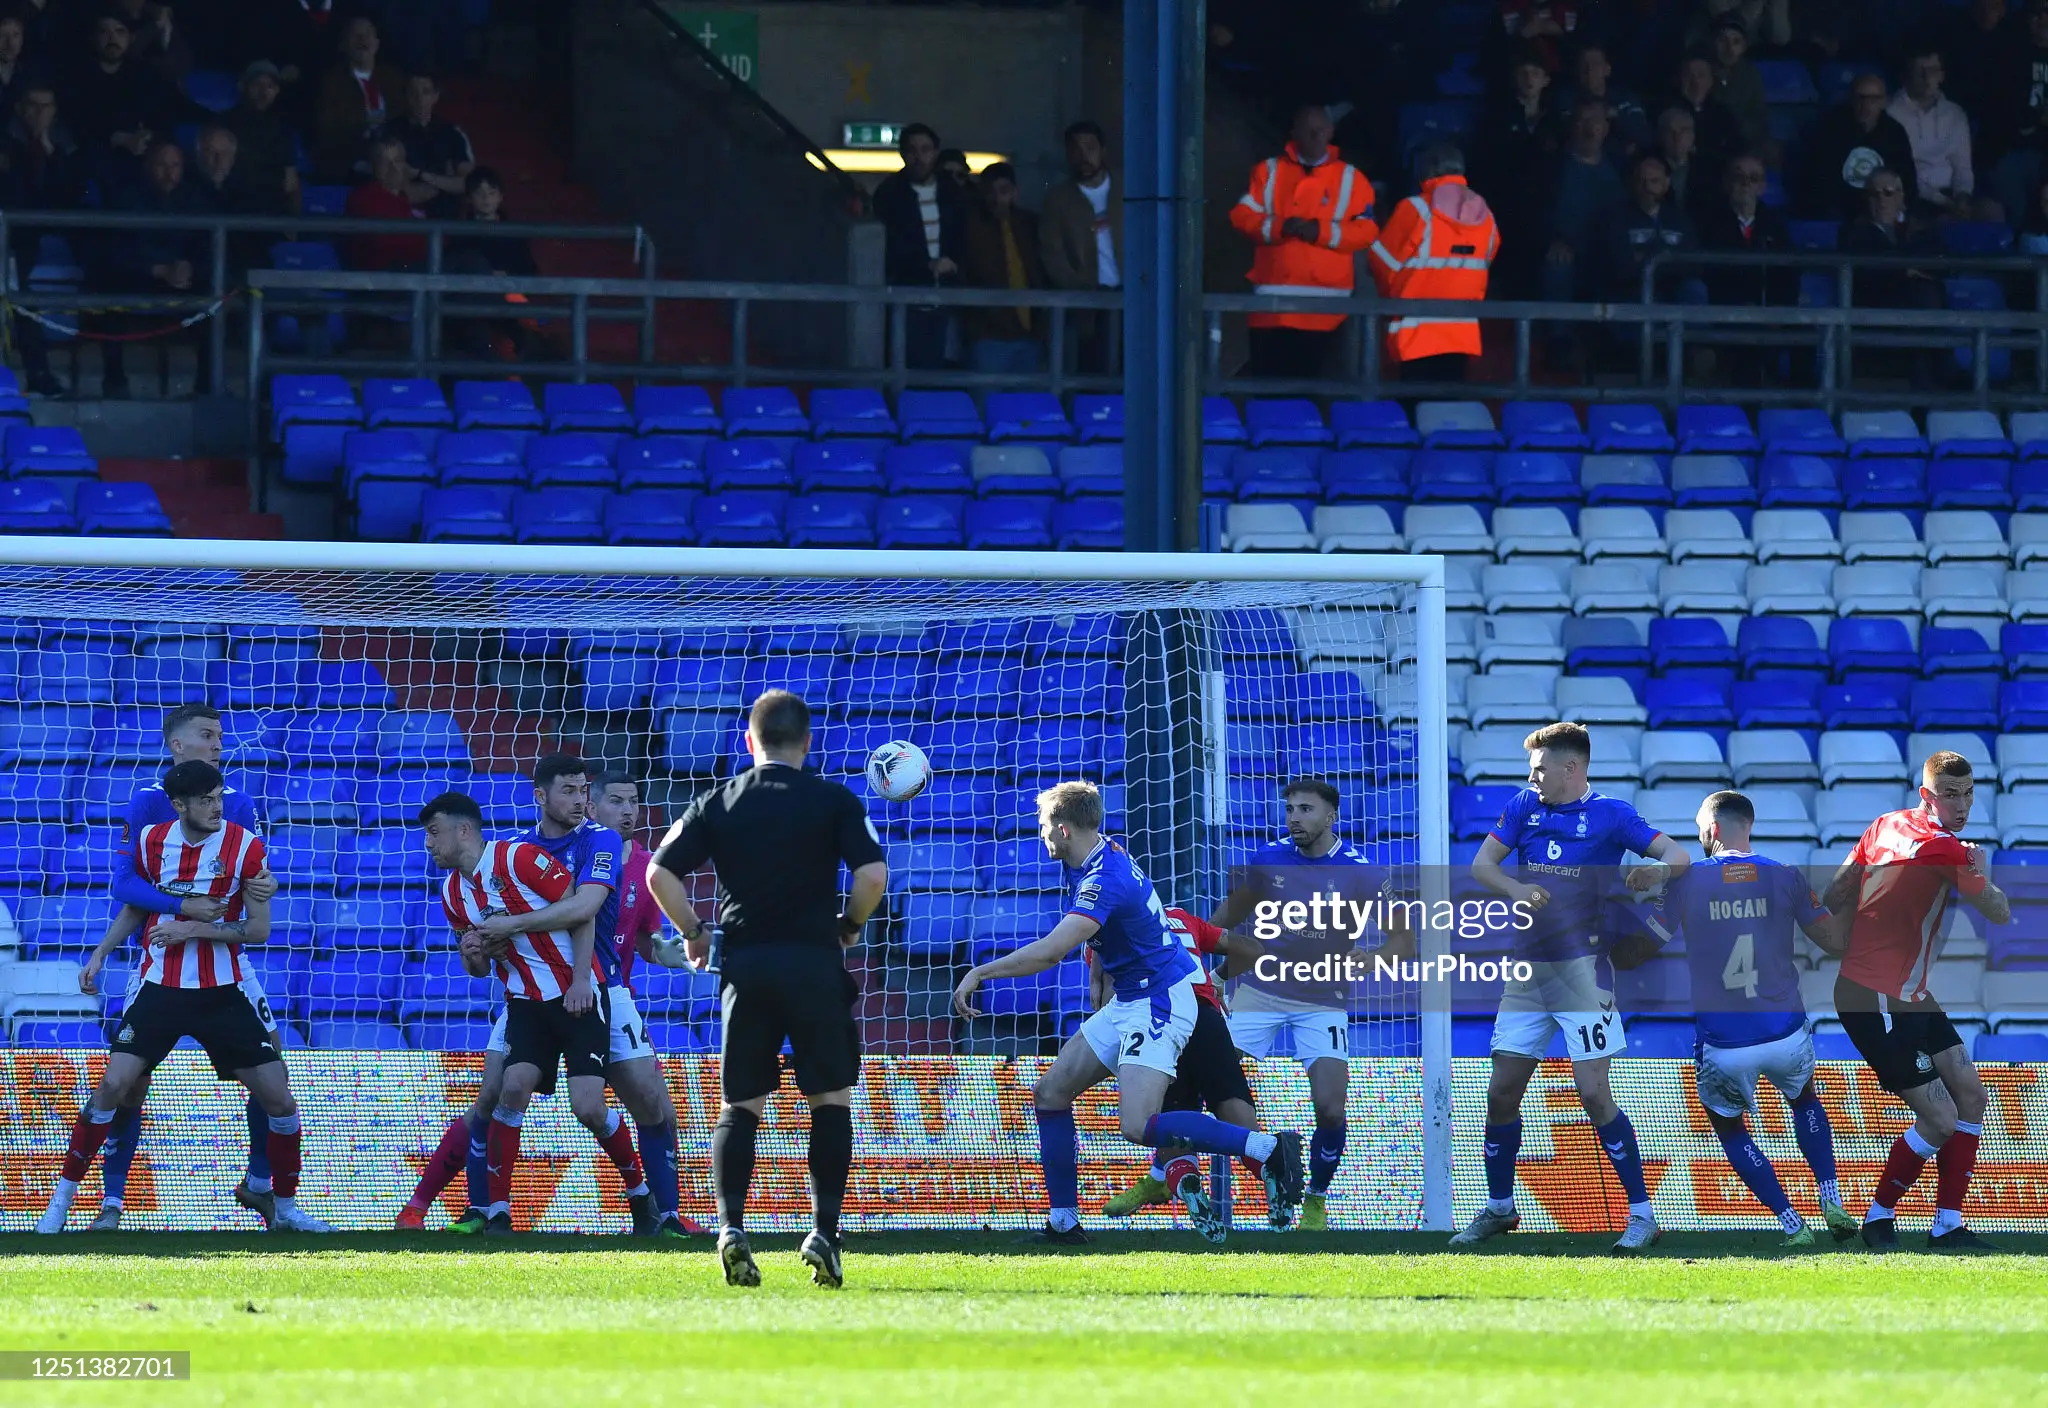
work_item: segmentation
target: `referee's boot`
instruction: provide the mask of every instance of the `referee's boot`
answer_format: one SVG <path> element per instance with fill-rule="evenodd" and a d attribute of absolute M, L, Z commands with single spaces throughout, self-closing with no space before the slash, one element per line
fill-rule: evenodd
<path fill-rule="evenodd" d="M 233 1195 L 237 1204 L 257 1215 L 262 1222 L 266 1231 L 271 1230 L 276 1214 L 275 1194 L 270 1190 L 259 1191 L 250 1186 L 246 1176 L 234 1189 Z"/>
<path fill-rule="evenodd" d="M 1274 1231 L 1292 1230 L 1297 1220 L 1304 1196 L 1306 1173 L 1300 1132 L 1288 1130 L 1277 1133 L 1275 1150 L 1263 1163 L 1261 1174 L 1268 1201 L 1268 1222 Z"/>
<path fill-rule="evenodd" d="M 726 1283 L 733 1286 L 756 1287 L 760 1286 L 760 1273 L 751 1251 L 745 1232 L 729 1226 L 721 1229 L 717 1248 Z"/>
<path fill-rule="evenodd" d="M 1952 1254 L 1973 1255 L 1996 1254 L 2000 1249 L 1994 1244 L 1981 1237 L 1966 1226 L 1960 1225 L 1945 1233 L 1939 1234 L 1930 1233 L 1928 1241 L 1928 1251 L 1938 1254 Z"/>
<path fill-rule="evenodd" d="M 805 1238 L 800 1248 L 800 1257 L 810 1267 L 813 1283 L 823 1288 L 838 1289 L 844 1284 L 841 1257 L 842 1248 L 839 1239 L 829 1236 L 815 1227 Z"/>
<path fill-rule="evenodd" d="M 661 1230 L 662 1216 L 655 1204 L 653 1195 L 650 1191 L 634 1196 L 629 1196 L 627 1200 L 631 1217 L 631 1234 L 637 1236 L 654 1236 Z"/>
<path fill-rule="evenodd" d="M 1019 1239 L 1020 1243 L 1048 1246 L 1073 1247 L 1093 1245 L 1093 1239 L 1078 1222 L 1074 1226 L 1064 1229 L 1056 1228 L 1048 1221 L 1043 1227 Z"/>

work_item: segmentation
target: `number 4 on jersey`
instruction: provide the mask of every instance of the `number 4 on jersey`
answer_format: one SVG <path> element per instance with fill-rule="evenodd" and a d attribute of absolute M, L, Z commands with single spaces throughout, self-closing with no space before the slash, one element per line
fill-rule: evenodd
<path fill-rule="evenodd" d="M 1731 990 L 1741 989 L 1746 998 L 1756 998 L 1759 975 L 1755 966 L 1753 933 L 1742 933 L 1735 937 L 1721 975 L 1725 988 Z"/>

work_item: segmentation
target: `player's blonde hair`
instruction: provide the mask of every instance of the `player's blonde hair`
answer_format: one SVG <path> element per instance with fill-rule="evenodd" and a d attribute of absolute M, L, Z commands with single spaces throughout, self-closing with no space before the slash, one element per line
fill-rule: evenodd
<path fill-rule="evenodd" d="M 1524 739 L 1523 750 L 1532 752 L 1549 749 L 1577 755 L 1583 760 L 1590 761 L 1592 748 L 1589 731 L 1579 723 L 1560 721 L 1534 731 Z"/>
<path fill-rule="evenodd" d="M 1938 778 L 1969 778 L 1973 776 L 1973 767 L 1966 757 L 1953 751 L 1940 751 L 1929 756 L 1924 763 L 1922 773 L 1924 783 L 1931 788 Z"/>
<path fill-rule="evenodd" d="M 1042 819 L 1075 828 L 1100 831 L 1104 820 L 1104 809 L 1101 793 L 1094 784 L 1086 781 L 1071 781 L 1058 784 L 1041 792 L 1036 799 L 1037 810 Z"/>

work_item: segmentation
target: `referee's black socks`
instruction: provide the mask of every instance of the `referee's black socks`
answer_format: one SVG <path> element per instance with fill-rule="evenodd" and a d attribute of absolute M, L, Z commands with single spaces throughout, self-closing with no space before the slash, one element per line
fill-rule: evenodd
<path fill-rule="evenodd" d="M 839 1219 L 850 1172 L 853 1147 L 853 1130 L 850 1108 L 844 1104 L 813 1105 L 808 1161 L 815 1227 L 836 1242 L 839 1237 Z"/>
<path fill-rule="evenodd" d="M 743 1230 L 745 1204 L 755 1166 L 755 1145 L 759 1116 L 743 1108 L 728 1106 L 723 1111 L 712 1135 L 711 1154 L 716 1204 L 721 1224 L 736 1230 Z"/>

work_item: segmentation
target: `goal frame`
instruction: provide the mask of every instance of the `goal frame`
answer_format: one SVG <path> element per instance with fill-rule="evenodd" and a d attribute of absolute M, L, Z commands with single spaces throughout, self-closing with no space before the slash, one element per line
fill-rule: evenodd
<path fill-rule="evenodd" d="M 0 567 L 499 574 L 525 576 L 777 577 L 842 580 L 881 578 L 969 581 L 1274 582 L 1415 587 L 1419 861 L 1425 901 L 1448 898 L 1449 812 L 1445 567 L 1442 555 L 1269 553 L 1255 554 L 689 548 L 25 536 L 0 539 Z M 1421 1228 L 1448 1231 L 1452 1225 L 1451 1137 L 1452 1129 L 1451 1018 L 1447 985 L 1422 984 L 1419 1011 L 1423 1191 Z M 1425 930 L 1420 957 L 1432 959 L 1448 951 L 1446 935 Z"/>

